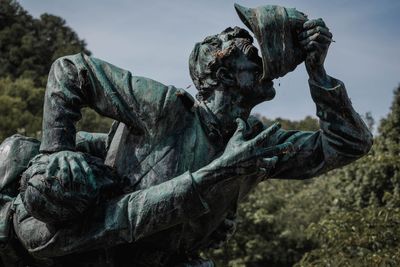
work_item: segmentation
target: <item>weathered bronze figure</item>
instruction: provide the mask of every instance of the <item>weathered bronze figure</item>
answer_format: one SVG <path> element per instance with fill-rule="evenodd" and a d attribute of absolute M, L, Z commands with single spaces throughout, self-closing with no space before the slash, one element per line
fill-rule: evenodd
<path fill-rule="evenodd" d="M 12 136 L 0 146 L 0 174 L 1 212 L 0 235 L 2 261 L 5 266 L 213 266 L 212 262 L 198 258 L 199 250 L 220 244 L 229 238 L 235 230 L 235 216 L 238 202 L 259 183 L 268 178 L 289 179 L 306 179 L 347 164 L 366 154 L 372 145 L 372 136 L 359 116 L 353 109 L 342 82 L 325 74 L 324 62 L 332 36 L 322 19 L 310 20 L 302 13 L 294 9 L 272 6 L 249 9 L 236 5 L 236 9 L 242 20 L 254 34 L 261 47 L 261 59 L 248 31 L 238 27 L 228 28 L 219 34 L 208 37 L 195 45 L 189 60 L 190 73 L 198 92 L 196 100 L 183 90 L 142 77 L 134 76 L 129 72 L 98 59 L 81 54 L 63 57 L 55 61 L 50 71 L 45 99 L 42 142 L 20 136 Z M 318 132 L 285 131 L 276 124 L 267 128 L 249 113 L 256 104 L 273 99 L 275 95 L 272 80 L 291 71 L 303 61 L 307 67 L 311 95 L 316 105 L 321 128 Z M 100 114 L 115 119 L 109 134 L 76 132 L 75 124 L 81 117 L 81 107 L 90 107 Z"/>

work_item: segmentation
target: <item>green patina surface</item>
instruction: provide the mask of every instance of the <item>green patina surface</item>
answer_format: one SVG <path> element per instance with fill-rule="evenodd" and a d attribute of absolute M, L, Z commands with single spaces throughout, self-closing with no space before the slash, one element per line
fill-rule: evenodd
<path fill-rule="evenodd" d="M 236 27 L 227 29 L 220 34 L 207 37 L 203 42 L 197 43 L 190 57 L 189 67 L 192 78 L 199 92 L 195 100 L 184 90 L 168 86 L 147 78 L 139 77 L 99 59 L 80 54 L 63 57 L 54 62 L 49 75 L 44 105 L 43 136 L 39 148 L 39 141 L 19 136 L 7 140 L 0 146 L 1 218 L 0 240 L 4 245 L 0 253 L 6 266 L 213 266 L 212 261 L 198 259 L 199 250 L 220 245 L 234 233 L 237 204 L 259 183 L 267 179 L 307 179 L 349 163 L 366 154 L 372 145 L 372 136 L 359 116 L 353 109 L 342 82 L 327 75 L 323 65 L 332 36 L 322 20 L 307 20 L 305 15 L 293 9 L 271 6 L 248 9 L 235 6 L 243 21 L 254 33 L 260 44 L 263 59 L 259 57 L 251 36 L 246 30 Z M 285 75 L 304 60 L 310 77 L 309 84 L 322 130 L 315 132 L 288 131 L 282 129 L 276 124 L 268 128 L 249 114 L 255 105 L 273 98 L 275 93 L 271 79 Z M 75 125 L 81 118 L 80 109 L 88 107 L 116 121 L 108 134 L 76 132 Z M 18 164 L 10 158 L 17 158 Z"/>

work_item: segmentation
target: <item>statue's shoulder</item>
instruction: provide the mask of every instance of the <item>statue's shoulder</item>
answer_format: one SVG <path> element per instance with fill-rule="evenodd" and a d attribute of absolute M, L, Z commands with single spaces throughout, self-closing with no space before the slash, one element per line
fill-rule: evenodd
<path fill-rule="evenodd" d="M 166 114 L 174 114 L 185 112 L 190 112 L 195 102 L 194 98 L 186 91 L 171 85 L 165 85 L 159 82 L 149 78 L 138 76 L 132 76 L 132 89 L 137 97 L 137 98 L 141 100 L 141 104 L 144 110 L 149 109 L 148 112 L 152 113 L 156 111 L 159 116 L 163 116 Z"/>
<path fill-rule="evenodd" d="M 195 102 L 192 96 L 184 90 L 171 85 L 167 85 L 147 77 L 132 75 L 131 71 L 125 70 L 103 60 L 81 53 L 79 53 L 74 55 L 66 56 L 61 59 L 73 62 L 78 68 L 82 68 L 86 67 L 93 72 L 96 72 L 96 78 L 105 81 L 111 82 L 113 87 L 121 88 L 118 91 L 133 95 L 137 102 L 135 104 L 149 114 L 164 112 L 167 109 L 191 109 Z"/>

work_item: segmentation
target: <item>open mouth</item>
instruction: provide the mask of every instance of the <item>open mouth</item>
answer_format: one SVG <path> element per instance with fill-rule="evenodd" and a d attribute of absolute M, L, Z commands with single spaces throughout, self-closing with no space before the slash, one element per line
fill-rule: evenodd
<path fill-rule="evenodd" d="M 237 41 L 236 44 L 237 46 L 247 57 L 258 65 L 262 68 L 262 59 L 259 55 L 258 50 L 252 43 L 250 40 L 244 39 L 240 39 L 240 41 Z"/>
<path fill-rule="evenodd" d="M 250 41 L 246 40 L 239 43 L 238 46 L 248 58 L 250 60 L 256 64 L 257 65 L 257 69 L 255 70 L 257 74 L 257 78 L 260 82 L 263 75 L 263 64 L 262 59 L 259 55 L 258 50 Z"/>
<path fill-rule="evenodd" d="M 239 49 L 246 55 L 248 59 L 255 63 L 256 67 L 257 66 L 255 70 L 256 74 L 256 79 L 261 83 L 266 86 L 271 87 L 273 86 L 273 82 L 271 78 L 268 78 L 264 77 L 263 68 L 263 63 L 262 58 L 259 54 L 259 52 L 257 48 L 253 45 L 251 41 L 244 39 L 242 39 L 236 44 Z"/>

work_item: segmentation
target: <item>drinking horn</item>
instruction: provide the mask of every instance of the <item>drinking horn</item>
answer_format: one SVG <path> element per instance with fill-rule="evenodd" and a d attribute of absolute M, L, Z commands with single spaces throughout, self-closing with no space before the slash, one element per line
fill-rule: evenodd
<path fill-rule="evenodd" d="M 302 31 L 304 22 L 308 20 L 305 14 L 296 10 L 295 8 L 289 8 L 273 5 L 262 6 L 255 8 L 247 8 L 235 3 L 235 8 L 241 20 L 254 34 L 260 46 L 263 64 L 263 74 L 262 79 L 266 79 L 271 80 L 283 76 L 289 72 L 293 71 L 297 66 L 305 60 L 306 54 L 300 47 L 297 35 Z"/>

